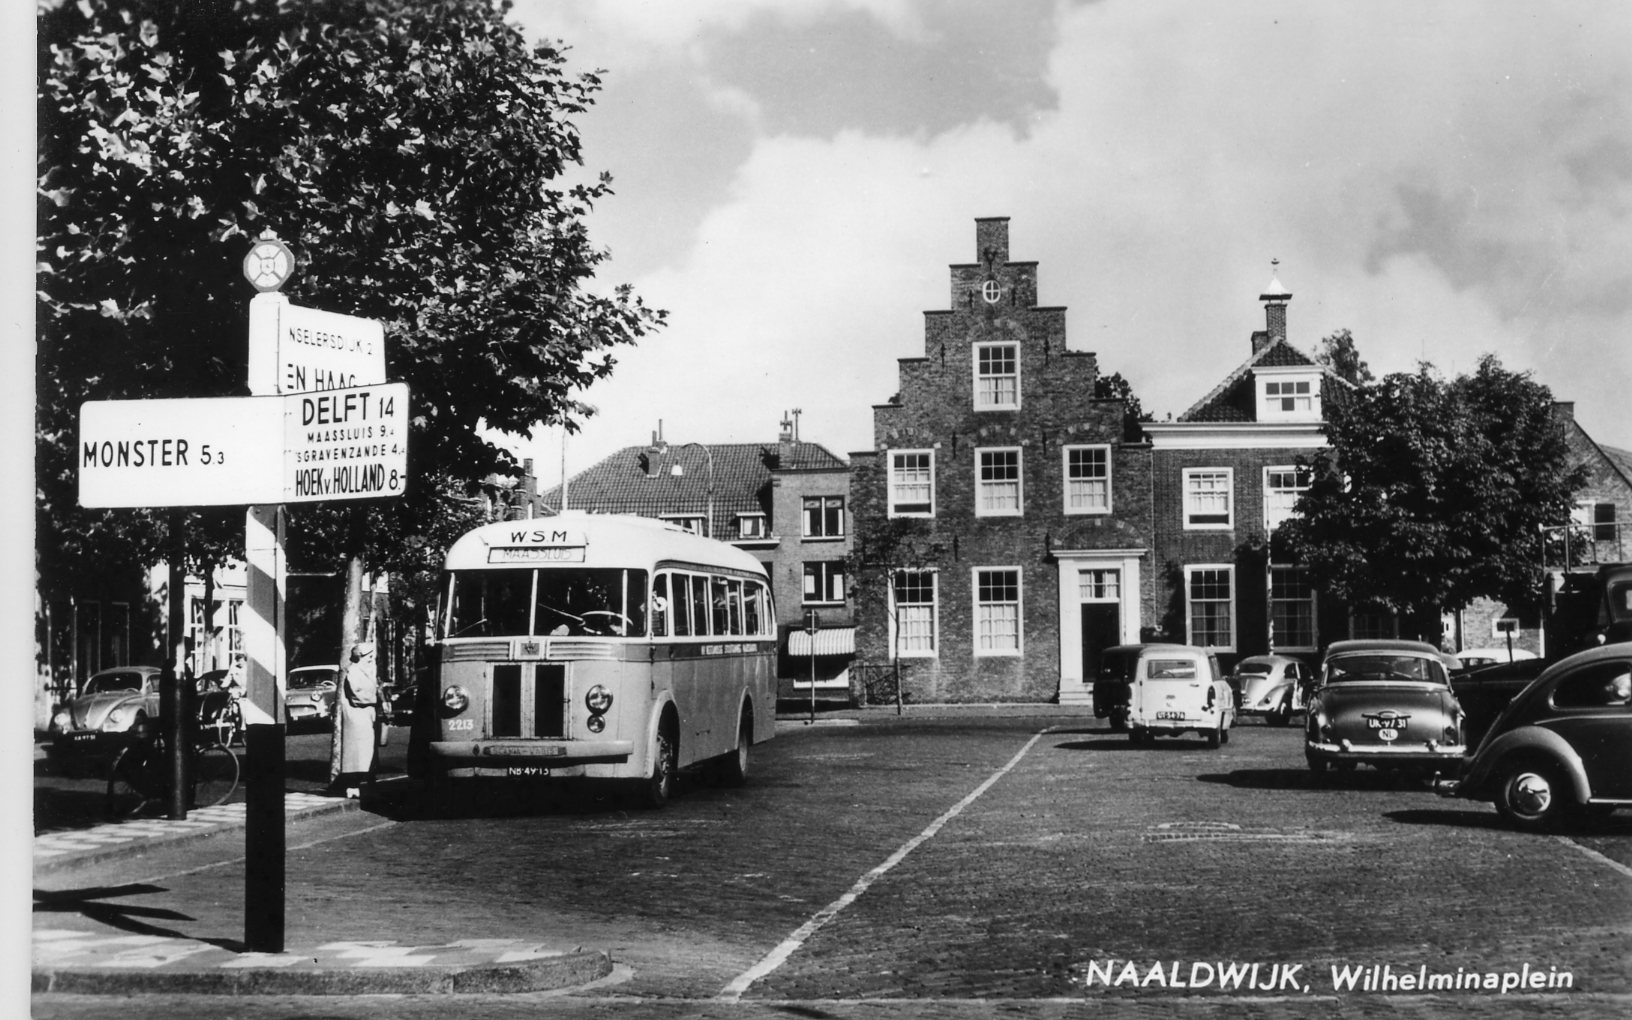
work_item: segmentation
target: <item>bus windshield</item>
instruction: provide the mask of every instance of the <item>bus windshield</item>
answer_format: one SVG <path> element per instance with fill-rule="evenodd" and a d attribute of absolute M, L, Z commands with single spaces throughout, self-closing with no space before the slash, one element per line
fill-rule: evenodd
<path fill-rule="evenodd" d="M 647 571 L 626 569 L 552 567 L 539 569 L 477 569 L 452 571 L 451 605 L 445 619 L 444 637 L 614 636 L 635 637 L 646 635 Z"/>

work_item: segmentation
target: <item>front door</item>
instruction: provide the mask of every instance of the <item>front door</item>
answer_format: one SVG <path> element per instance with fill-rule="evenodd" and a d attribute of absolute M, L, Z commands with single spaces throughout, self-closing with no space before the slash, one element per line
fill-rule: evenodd
<path fill-rule="evenodd" d="M 1091 685 L 1098 671 L 1100 656 L 1103 650 L 1120 643 L 1120 605 L 1114 603 L 1085 603 L 1080 606 L 1080 627 L 1083 677 L 1086 684 Z"/>

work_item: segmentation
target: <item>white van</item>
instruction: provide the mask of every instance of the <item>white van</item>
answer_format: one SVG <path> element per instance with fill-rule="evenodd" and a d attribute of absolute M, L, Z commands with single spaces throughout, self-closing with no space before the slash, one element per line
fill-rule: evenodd
<path fill-rule="evenodd" d="M 1106 657 L 1115 656 L 1127 663 L 1128 690 L 1126 716 L 1130 740 L 1136 744 L 1149 744 L 1158 736 L 1176 736 L 1192 731 L 1203 737 L 1213 749 L 1227 742 L 1235 716 L 1234 697 L 1214 654 L 1197 647 L 1174 644 L 1144 644 L 1107 649 Z"/>

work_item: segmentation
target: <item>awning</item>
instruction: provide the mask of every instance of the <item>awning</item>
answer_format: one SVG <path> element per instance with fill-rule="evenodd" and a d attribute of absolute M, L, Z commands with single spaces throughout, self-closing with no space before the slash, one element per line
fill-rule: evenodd
<path fill-rule="evenodd" d="M 801 656 L 854 655 L 854 627 L 839 627 L 818 630 L 814 635 L 803 629 L 790 630 L 788 642 L 788 655 Z"/>

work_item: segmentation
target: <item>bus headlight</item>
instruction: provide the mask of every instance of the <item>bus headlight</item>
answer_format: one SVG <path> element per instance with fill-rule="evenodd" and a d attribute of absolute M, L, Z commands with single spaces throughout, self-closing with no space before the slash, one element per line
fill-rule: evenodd
<path fill-rule="evenodd" d="M 596 684 L 587 693 L 585 699 L 586 706 L 591 713 L 598 716 L 607 712 L 613 702 L 613 697 L 610 691 L 600 684 Z"/>
<path fill-rule="evenodd" d="M 452 685 L 444 690 L 442 696 L 442 703 L 445 709 L 451 714 L 457 714 L 462 712 L 469 706 L 469 696 L 462 686 Z"/>

